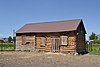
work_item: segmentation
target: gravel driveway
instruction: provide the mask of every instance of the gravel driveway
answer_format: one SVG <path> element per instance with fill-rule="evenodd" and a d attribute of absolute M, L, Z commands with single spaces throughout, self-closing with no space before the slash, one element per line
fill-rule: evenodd
<path fill-rule="evenodd" d="M 90 54 L 76 56 L 74 55 L 65 54 L 57 53 L 41 53 L 27 52 L 18 52 L 14 51 L 16 52 L 0 52 L 0 67 L 100 67 L 100 56 L 98 55 L 88 55 Z"/>

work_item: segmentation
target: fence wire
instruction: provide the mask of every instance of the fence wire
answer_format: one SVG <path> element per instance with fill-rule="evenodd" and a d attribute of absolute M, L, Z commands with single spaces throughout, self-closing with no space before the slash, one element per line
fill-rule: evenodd
<path fill-rule="evenodd" d="M 14 51 L 15 49 L 15 43 L 0 43 L 0 51 Z"/>

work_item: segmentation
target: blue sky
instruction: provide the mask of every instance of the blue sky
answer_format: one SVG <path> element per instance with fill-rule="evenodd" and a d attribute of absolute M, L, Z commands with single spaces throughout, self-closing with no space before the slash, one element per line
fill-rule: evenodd
<path fill-rule="evenodd" d="M 100 30 L 99 32 L 100 26 L 100 0 L 0 0 L 0 37 L 7 37 L 11 35 L 12 37 L 12 33 L 13 29 L 17 30 L 24 25 L 28 23 L 40 22 L 51 21 L 67 20 L 76 19 L 83 19 L 84 23 L 87 33 L 87 38 L 88 40 L 88 36 L 92 33 L 90 32 L 95 32 L 96 34 L 100 34 Z"/>

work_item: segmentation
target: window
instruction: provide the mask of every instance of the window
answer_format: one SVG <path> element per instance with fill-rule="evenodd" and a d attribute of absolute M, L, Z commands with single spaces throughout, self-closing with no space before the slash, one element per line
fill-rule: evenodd
<path fill-rule="evenodd" d="M 67 38 L 69 37 L 65 36 L 61 36 L 61 45 L 67 45 Z"/>
<path fill-rule="evenodd" d="M 41 47 L 45 47 L 46 43 L 46 41 L 45 37 L 41 37 L 41 41 L 40 45 Z"/>
<path fill-rule="evenodd" d="M 25 45 L 26 43 L 26 35 L 22 35 L 22 45 Z"/>

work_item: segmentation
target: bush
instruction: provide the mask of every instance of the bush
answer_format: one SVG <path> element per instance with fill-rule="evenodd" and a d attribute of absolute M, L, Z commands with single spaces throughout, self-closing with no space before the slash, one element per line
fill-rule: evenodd
<path fill-rule="evenodd" d="M 94 40 L 93 43 L 96 44 L 100 44 L 100 40 Z"/>
<path fill-rule="evenodd" d="M 0 43 L 3 43 L 5 41 L 1 40 L 0 39 Z"/>
<path fill-rule="evenodd" d="M 92 46 L 90 45 L 88 45 L 88 50 L 89 54 L 100 55 L 100 44 L 92 44 Z"/>

